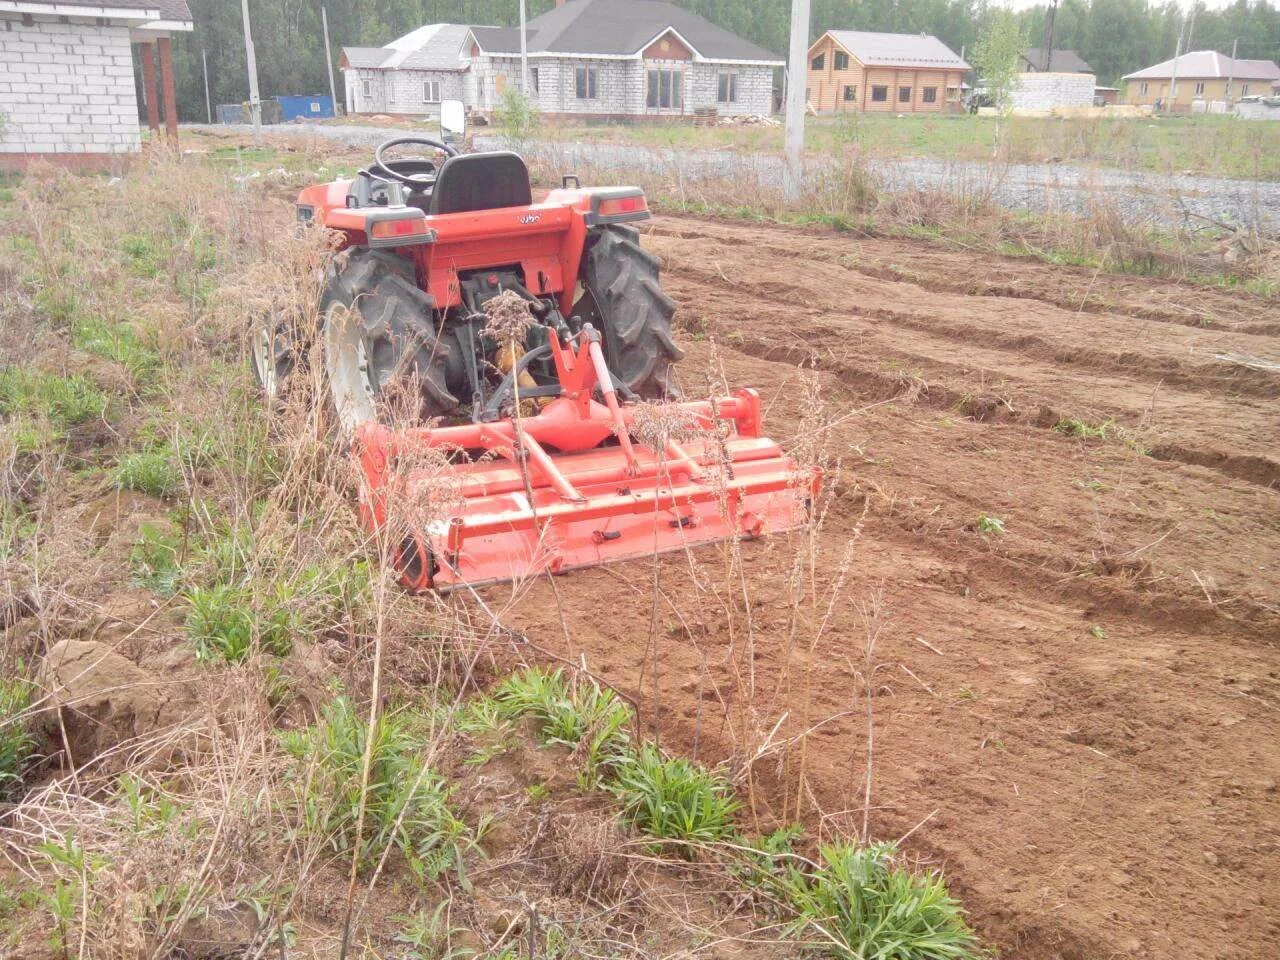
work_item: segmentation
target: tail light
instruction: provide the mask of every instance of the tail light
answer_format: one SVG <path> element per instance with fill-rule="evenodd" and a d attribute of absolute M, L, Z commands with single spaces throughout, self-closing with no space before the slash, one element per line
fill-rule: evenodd
<path fill-rule="evenodd" d="M 424 214 L 416 208 L 405 207 L 370 211 L 366 218 L 366 230 L 369 247 L 393 247 L 435 242 L 436 234 L 428 225 Z"/>
<path fill-rule="evenodd" d="M 588 220 L 588 225 L 625 223 L 648 219 L 651 215 L 644 192 L 638 188 L 623 188 L 595 193 L 592 197 L 592 205 Z"/>

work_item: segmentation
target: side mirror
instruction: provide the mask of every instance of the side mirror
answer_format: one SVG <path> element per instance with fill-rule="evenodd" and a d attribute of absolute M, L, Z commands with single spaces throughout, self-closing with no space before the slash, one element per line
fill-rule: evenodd
<path fill-rule="evenodd" d="M 443 100 L 440 107 L 440 139 L 444 142 L 449 143 L 460 142 L 465 138 L 466 122 L 465 106 L 462 100 Z"/>

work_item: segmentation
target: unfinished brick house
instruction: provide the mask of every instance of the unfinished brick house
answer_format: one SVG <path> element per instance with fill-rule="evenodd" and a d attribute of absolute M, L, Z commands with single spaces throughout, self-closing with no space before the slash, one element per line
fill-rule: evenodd
<path fill-rule="evenodd" d="M 527 23 L 528 97 L 544 115 L 607 119 L 652 119 L 689 117 L 697 110 L 713 109 L 720 115 L 769 114 L 773 107 L 774 73 L 784 65 L 779 57 L 696 15 L 663 0 L 565 0 Z M 441 99 L 460 99 L 471 109 L 492 112 L 508 89 L 519 89 L 521 82 L 520 34 L 517 28 L 433 23 L 379 48 L 344 47 L 340 64 L 346 78 L 346 101 L 350 112 L 437 116 Z"/>
<path fill-rule="evenodd" d="M 934 113 L 960 110 L 965 74 L 972 68 L 935 36 L 838 30 L 829 30 L 810 47 L 807 93 L 808 103 L 819 113 L 861 112 Z"/>
<path fill-rule="evenodd" d="M 144 75 L 144 102 L 150 126 L 159 133 L 161 103 L 170 136 L 176 139 L 177 125 L 171 43 L 173 32 L 192 30 L 192 18 L 185 0 L 112 0 L 104 3 L 73 0 L 0 0 L 0 167 L 19 168 L 39 159 L 85 168 L 102 168 L 141 148 L 139 104 L 134 81 L 133 46 L 138 48 Z"/>

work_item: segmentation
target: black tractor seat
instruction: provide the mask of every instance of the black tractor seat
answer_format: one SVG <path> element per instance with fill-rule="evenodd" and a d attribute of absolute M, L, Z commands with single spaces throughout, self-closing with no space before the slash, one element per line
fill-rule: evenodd
<path fill-rule="evenodd" d="M 498 151 L 454 156 L 446 160 L 440 168 L 429 196 L 422 195 L 426 212 L 433 215 L 471 212 L 510 207 L 529 206 L 532 202 L 532 192 L 528 169 L 521 157 L 512 152 Z M 419 194 L 415 190 L 415 196 L 408 201 L 418 207 Z"/>

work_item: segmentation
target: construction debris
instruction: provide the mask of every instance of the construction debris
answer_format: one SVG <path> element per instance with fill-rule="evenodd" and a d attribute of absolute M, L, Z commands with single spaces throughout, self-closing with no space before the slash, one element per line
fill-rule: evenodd
<path fill-rule="evenodd" d="M 717 126 L 760 126 L 773 127 L 782 126 L 781 121 L 764 115 L 743 115 L 739 116 L 732 116 L 720 117 L 717 122 Z"/>

